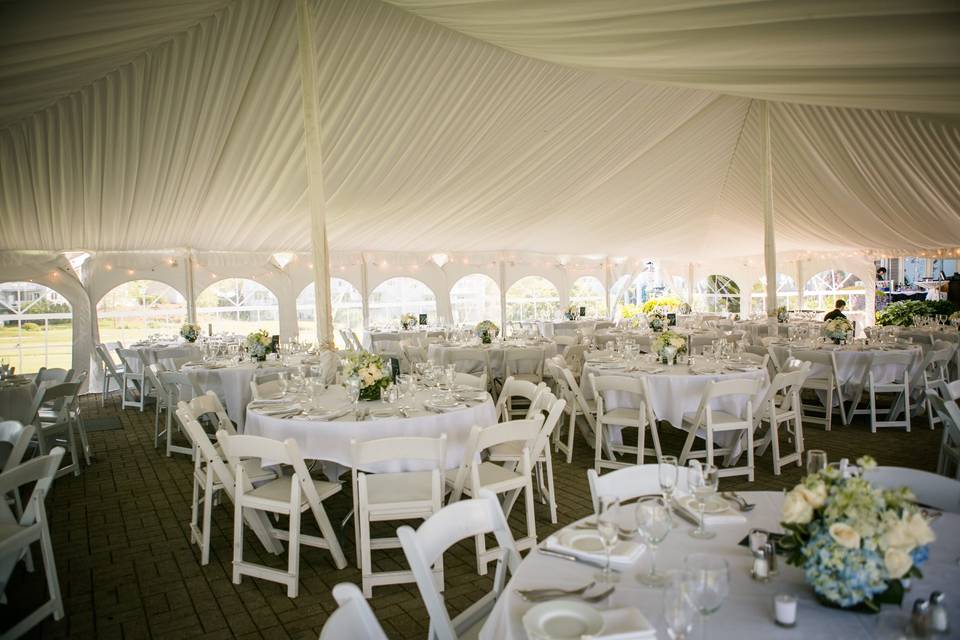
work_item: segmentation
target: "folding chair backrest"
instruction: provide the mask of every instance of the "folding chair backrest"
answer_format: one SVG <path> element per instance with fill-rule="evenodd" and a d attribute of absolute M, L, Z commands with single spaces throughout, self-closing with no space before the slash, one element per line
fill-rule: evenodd
<path fill-rule="evenodd" d="M 797 361 L 799 368 L 786 370 L 775 375 L 766 390 L 762 399 L 755 408 L 755 421 L 767 416 L 771 401 L 775 402 L 778 397 L 783 397 L 783 404 L 779 407 L 785 411 L 790 409 L 795 396 L 800 390 L 809 373 L 811 366 L 810 362 Z"/>
<path fill-rule="evenodd" d="M 95 351 L 99 357 L 100 361 L 109 372 L 114 375 L 118 375 L 116 364 L 105 344 L 99 344 L 95 346 Z"/>
<path fill-rule="evenodd" d="M 593 469 L 588 469 L 587 474 L 595 514 L 598 510 L 600 497 L 612 497 L 622 501 L 630 500 L 643 496 L 662 494 L 659 478 L 659 464 L 645 464 L 625 467 L 600 475 Z M 686 468 L 678 465 L 676 490 L 680 492 L 686 492 L 688 487 L 687 474 Z"/>
<path fill-rule="evenodd" d="M 255 380 L 250 380 L 250 386 L 253 400 L 269 399 L 281 393 L 282 389 L 280 382 L 277 380 L 270 380 L 263 382 L 259 382 Z"/>
<path fill-rule="evenodd" d="M 157 364 L 149 364 L 144 370 L 144 375 L 156 389 L 158 389 L 166 395 L 167 395 L 167 391 L 166 387 L 161 380 L 159 375 L 162 371 L 161 366 Z"/>
<path fill-rule="evenodd" d="M 915 360 L 915 354 L 911 351 L 879 351 L 873 353 L 870 368 L 874 369 L 878 367 L 892 367 L 897 371 L 895 379 L 898 382 L 903 382 L 910 378 L 910 369 Z"/>
<path fill-rule="evenodd" d="M 486 390 L 488 381 L 486 372 L 478 376 L 471 374 L 458 372 L 455 377 L 455 385 L 466 385 L 481 390 Z"/>
<path fill-rule="evenodd" d="M 51 368 L 41 367 L 35 378 L 35 384 L 39 387 L 42 383 L 57 384 L 70 381 L 73 374 L 73 369 L 68 370 L 61 368 Z"/>
<path fill-rule="evenodd" d="M 174 371 L 161 371 L 158 376 L 167 392 L 174 394 L 174 401 L 179 401 L 179 399 L 185 399 L 188 395 L 191 398 L 204 394 L 202 390 L 196 382 L 186 373 Z"/>
<path fill-rule="evenodd" d="M 436 438 L 426 437 L 391 437 L 363 441 L 351 440 L 351 457 L 354 473 L 378 462 L 393 461 L 400 459 L 425 461 L 434 462 L 434 468 L 439 470 L 444 468 L 446 461 L 447 439 L 446 434 Z"/>
<path fill-rule="evenodd" d="M 39 389 L 35 398 L 31 421 L 35 419 L 40 408 L 40 406 L 52 403 L 54 410 L 58 415 L 58 420 L 66 419 L 66 411 L 74 402 L 81 386 L 81 382 L 68 382 L 44 387 Z"/>
<path fill-rule="evenodd" d="M 926 396 L 938 417 L 943 421 L 945 430 L 949 430 L 947 425 L 953 425 L 953 429 L 960 430 L 960 406 L 953 400 L 944 400 L 940 393 L 931 389 L 926 391 Z M 956 432 L 960 436 L 960 431 Z"/>
<path fill-rule="evenodd" d="M 582 370 L 585 357 L 585 346 L 581 344 L 576 344 L 567 348 L 563 353 L 563 357 L 568 367 L 576 371 L 580 371 Z"/>
<path fill-rule="evenodd" d="M 449 501 L 454 502 L 459 500 L 473 466 L 477 464 L 483 451 L 498 444 L 510 442 L 522 441 L 528 450 L 535 440 L 543 423 L 543 416 L 537 416 L 529 420 L 513 420 L 492 425 L 487 427 L 475 426 L 471 429 L 464 452 L 464 456 L 454 480 L 454 484 Z"/>
<path fill-rule="evenodd" d="M 642 383 L 642 379 L 633 377 L 612 375 L 602 375 L 590 374 L 595 396 L 599 399 L 604 392 L 611 391 L 624 392 L 643 397 L 644 391 Z M 646 397 L 641 398 L 646 401 Z"/>
<path fill-rule="evenodd" d="M 557 398 L 550 390 L 544 390 L 532 408 L 534 411 L 528 412 L 527 419 L 532 418 L 536 415 L 543 417 L 543 423 L 534 441 L 530 444 L 529 453 L 531 461 L 537 461 L 550 441 L 550 437 L 563 415 L 566 404 L 566 400 Z"/>
<path fill-rule="evenodd" d="M 537 397 L 546 386 L 542 383 L 534 383 L 530 381 L 517 379 L 513 377 L 507 377 L 501 389 L 496 406 L 496 414 L 498 419 L 503 416 L 506 405 L 508 399 L 521 397 L 527 399 L 532 406 Z"/>
<path fill-rule="evenodd" d="M 339 606 L 326 620 L 320 632 L 319 640 L 340 640 L 349 638 L 360 640 L 387 640 L 387 636 L 363 595 L 362 591 L 353 583 L 345 582 L 334 585 L 332 593 Z"/>
<path fill-rule="evenodd" d="M 960 379 L 950 382 L 940 383 L 940 389 L 944 399 L 957 401 L 960 397 Z"/>
<path fill-rule="evenodd" d="M 236 431 L 234 426 L 215 392 L 211 391 L 207 391 L 206 393 L 196 396 L 188 402 L 181 401 L 179 406 L 183 405 L 193 418 L 197 420 L 202 416 L 212 414 L 216 416 L 218 428 L 226 431 L 231 435 L 235 435 Z"/>
<path fill-rule="evenodd" d="M 723 397 L 740 395 L 747 396 L 749 407 L 761 384 L 757 379 L 735 379 L 731 380 L 712 380 L 706 384 L 695 419 L 695 424 L 704 424 L 707 416 L 712 409 L 711 404 L 714 399 Z"/>
<path fill-rule="evenodd" d="M 475 375 L 480 375 L 489 371 L 489 365 L 488 352 L 481 349 L 466 349 L 456 348 L 443 351 L 443 364 L 453 364 L 457 372 L 471 373 Z"/>
<path fill-rule="evenodd" d="M 803 350 L 793 352 L 792 356 L 797 359 L 808 362 L 819 367 L 820 371 L 812 367 L 808 378 L 813 379 L 821 379 L 826 378 L 828 374 L 836 381 L 838 376 L 835 354 L 831 351 L 811 350 Z"/>
<path fill-rule="evenodd" d="M 0 421 L 0 472 L 5 472 L 17 466 L 21 463 L 35 432 L 34 425 L 22 425 L 19 421 Z"/>
<path fill-rule="evenodd" d="M 397 531 L 402 548 L 414 575 L 431 620 L 430 626 L 436 640 L 456 640 L 458 634 L 444 604 L 444 600 L 436 583 L 433 565 L 439 560 L 446 550 L 458 542 L 478 535 L 493 534 L 497 540 L 497 545 L 502 551 L 506 565 L 498 564 L 492 592 L 484 601 L 488 600 L 491 608 L 506 582 L 506 568 L 512 573 L 518 568 L 520 560 L 513 538 L 498 500 L 492 493 L 483 490 L 478 498 L 449 504 L 428 519 L 416 531 L 408 526 L 401 526 Z M 479 616 L 486 611 L 477 611 Z"/>
<path fill-rule="evenodd" d="M 118 348 L 116 352 L 126 372 L 130 373 L 135 372 L 141 369 L 144 363 L 138 350 Z"/>
<path fill-rule="evenodd" d="M 504 375 L 509 377 L 514 374 L 521 373 L 530 373 L 542 377 L 544 356 L 544 348 L 509 348 L 504 351 Z M 521 363 L 528 363 L 530 371 L 520 371 Z"/>

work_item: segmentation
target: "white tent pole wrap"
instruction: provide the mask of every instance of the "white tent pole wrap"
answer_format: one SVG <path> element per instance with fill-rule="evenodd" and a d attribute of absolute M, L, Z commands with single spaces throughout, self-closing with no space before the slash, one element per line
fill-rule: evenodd
<path fill-rule="evenodd" d="M 187 318 L 189 323 L 197 323 L 196 303 L 195 280 L 193 252 L 192 249 L 188 249 L 186 254 L 185 267 L 185 275 L 187 299 Z"/>
<path fill-rule="evenodd" d="M 796 264 L 796 271 L 798 295 L 797 309 L 804 309 L 804 304 L 803 300 L 804 296 L 805 276 L 803 263 L 802 259 L 798 258 Z"/>
<path fill-rule="evenodd" d="M 762 101 L 761 106 L 761 119 L 762 157 L 762 203 L 764 226 L 764 259 L 766 278 L 766 310 L 768 314 L 776 312 L 777 305 L 776 248 L 774 231 L 773 190 L 773 173 L 769 108 L 768 101 Z"/>
<path fill-rule="evenodd" d="M 693 305 L 694 283 L 694 266 L 692 262 L 688 263 L 687 284 L 687 304 L 689 304 L 692 310 Z"/>
<path fill-rule="evenodd" d="M 315 81 L 317 74 L 312 25 L 308 0 L 297 0 L 298 45 L 306 155 L 308 201 L 310 210 L 316 319 L 316 334 L 319 345 L 333 349 L 333 327 L 330 296 L 329 255 L 326 230 L 326 199 L 323 180 L 323 162 L 320 131 L 317 109 L 317 94 Z"/>

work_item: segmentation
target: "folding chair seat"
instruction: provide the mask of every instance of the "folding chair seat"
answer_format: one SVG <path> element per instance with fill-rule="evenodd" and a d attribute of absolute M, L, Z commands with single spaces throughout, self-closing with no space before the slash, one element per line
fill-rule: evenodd
<path fill-rule="evenodd" d="M 603 469 L 616 469 L 635 464 L 643 464 L 645 455 L 653 455 L 659 461 L 662 454 L 656 421 L 650 401 L 646 381 L 642 378 L 619 376 L 597 376 L 590 373 L 590 381 L 593 388 L 597 406 L 594 449 L 595 453 L 594 469 L 598 474 Z M 612 428 L 637 428 L 637 446 L 632 446 L 615 442 L 611 435 Z M 620 395 L 620 404 L 630 398 L 627 406 L 612 407 L 605 396 L 607 393 Z M 654 449 L 646 448 L 646 432 L 648 427 L 653 441 Z M 617 459 L 617 454 L 635 456 L 635 462 L 625 462 Z"/>

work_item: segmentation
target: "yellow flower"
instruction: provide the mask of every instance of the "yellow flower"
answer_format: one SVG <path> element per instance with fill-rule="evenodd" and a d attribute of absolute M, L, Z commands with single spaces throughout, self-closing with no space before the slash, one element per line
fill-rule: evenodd
<path fill-rule="evenodd" d="M 891 578 L 896 579 L 901 577 L 909 571 L 912 565 L 912 560 L 909 554 L 899 549 L 891 548 L 886 551 L 884 558 L 884 562 L 887 570 Z"/>
<path fill-rule="evenodd" d="M 805 524 L 810 522 L 813 516 L 813 508 L 795 488 L 794 490 L 788 493 L 783 505 L 783 519 L 786 524 Z"/>
<path fill-rule="evenodd" d="M 842 523 L 834 523 L 829 527 L 829 532 L 834 541 L 845 548 L 852 549 L 859 549 L 861 541 L 860 536 L 853 528 L 846 524 Z"/>

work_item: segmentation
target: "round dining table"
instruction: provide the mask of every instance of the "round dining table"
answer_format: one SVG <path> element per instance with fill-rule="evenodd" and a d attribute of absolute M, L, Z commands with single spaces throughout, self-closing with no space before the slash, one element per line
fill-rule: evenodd
<path fill-rule="evenodd" d="M 465 393 L 466 400 L 451 408 L 432 410 L 427 406 L 437 389 L 419 389 L 414 398 L 407 398 L 393 407 L 382 401 L 364 401 L 358 404 L 365 416 L 359 419 L 353 411 L 345 389 L 341 386 L 331 386 L 315 399 L 308 399 L 305 395 L 289 394 L 288 399 L 292 411 L 279 416 L 267 414 L 276 411 L 277 403 L 251 405 L 248 409 L 243 433 L 282 441 L 292 437 L 297 442 L 304 458 L 321 461 L 325 475 L 333 481 L 351 466 L 351 440 L 363 441 L 391 437 L 447 437 L 446 469 L 456 469 L 461 465 L 471 430 L 475 426 L 487 427 L 496 423 L 496 409 L 490 394 L 479 390 Z M 422 470 L 428 468 L 429 462 L 405 459 L 379 463 L 364 470 L 377 473 Z M 319 405 L 332 415 L 332 419 L 320 419 L 315 412 Z"/>
<path fill-rule="evenodd" d="M 930 556 L 923 568 L 923 579 L 915 579 L 900 608 L 885 606 L 878 616 L 829 608 L 818 603 L 811 588 L 805 583 L 802 569 L 787 565 L 779 556 L 778 573 L 766 582 L 755 581 L 750 574 L 754 558 L 748 548 L 740 544 L 753 527 L 782 533 L 780 524 L 783 494 L 776 492 L 742 492 L 741 497 L 757 506 L 742 519 L 728 524 L 707 524 L 717 535 L 711 540 L 694 539 L 687 534 L 693 525 L 675 516 L 673 529 L 657 550 L 657 570 L 662 572 L 683 568 L 686 555 L 700 553 L 723 557 L 729 566 L 729 593 L 718 610 L 696 623 L 691 638 L 743 640 L 755 638 L 788 639 L 852 639 L 912 637 L 903 632 L 909 623 L 911 603 L 918 598 L 928 598 L 934 590 L 943 591 L 952 629 L 960 618 L 960 599 L 955 595 L 960 579 L 960 514 L 943 513 L 930 524 L 938 539 L 930 546 Z M 589 583 L 598 571 L 594 566 L 546 555 L 537 548 L 526 556 L 498 599 L 479 634 L 481 640 L 521 640 L 528 638 L 521 618 L 534 605 L 520 598 L 516 590 L 538 588 L 575 588 Z M 637 561 L 623 569 L 613 594 L 602 603 L 590 605 L 601 611 L 630 607 L 637 608 L 656 630 L 658 639 L 668 638 L 663 615 L 663 590 L 640 585 L 636 580 L 637 574 L 649 571 L 651 553 L 645 549 Z M 780 628 L 774 624 L 773 599 L 776 594 L 790 594 L 798 599 L 796 627 Z M 620 526 L 635 527 L 633 509 L 628 506 L 621 510 Z"/>
<path fill-rule="evenodd" d="M 7 420 L 15 420 L 25 424 L 29 423 L 34 416 L 29 415 L 37 392 L 37 388 L 32 376 L 15 376 L 14 378 L 0 382 L 0 419 Z"/>
<path fill-rule="evenodd" d="M 189 375 L 191 379 L 203 392 L 212 391 L 217 394 L 231 420 L 237 424 L 239 430 L 243 431 L 246 408 L 252 397 L 250 383 L 255 377 L 264 376 L 286 371 L 291 371 L 293 367 L 284 365 L 278 361 L 274 360 L 262 363 L 246 361 L 238 364 L 231 362 L 188 363 L 181 367 L 180 371 Z"/>
<path fill-rule="evenodd" d="M 447 364 L 447 354 L 457 350 L 470 350 L 481 349 L 488 354 L 490 373 L 495 378 L 503 379 L 504 373 L 504 355 L 507 350 L 522 348 L 538 348 L 544 350 L 544 361 L 558 354 L 557 344 L 551 340 L 541 339 L 528 341 L 504 342 L 497 341 L 490 344 L 431 343 L 428 347 L 427 354 L 427 359 L 436 364 Z M 520 362 L 521 373 L 528 373 L 532 368 L 528 362 Z"/>

